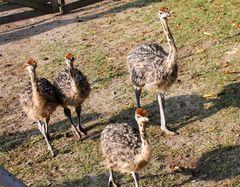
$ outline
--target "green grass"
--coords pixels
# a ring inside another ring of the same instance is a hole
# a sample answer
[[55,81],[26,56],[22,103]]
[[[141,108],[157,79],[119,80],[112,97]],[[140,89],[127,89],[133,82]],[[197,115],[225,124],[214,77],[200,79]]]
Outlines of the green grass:
[[[239,51],[234,54],[234,48],[239,48],[240,34],[233,22],[239,23],[239,0],[221,0],[217,1],[209,0],[175,1],[171,0],[162,2],[156,1],[136,0],[138,1],[109,2],[102,11],[111,9],[108,14],[83,22],[73,23],[64,27],[64,31],[59,28],[50,32],[55,33],[60,30],[60,37],[48,36],[53,40],[45,40],[31,51],[40,61],[38,68],[38,73],[52,80],[53,73],[64,67],[63,59],[65,52],[71,52],[77,57],[76,64],[88,78],[92,85],[92,94],[83,107],[83,126],[88,129],[89,137],[79,142],[70,130],[68,123],[59,109],[53,118],[51,128],[53,145],[59,154],[53,158],[47,152],[45,142],[34,124],[26,131],[18,132],[18,121],[13,119],[12,114],[4,113],[7,117],[0,122],[4,123],[8,120],[16,124],[15,131],[8,132],[4,129],[0,129],[0,163],[30,186],[64,186],[101,187],[107,185],[108,177],[108,172],[102,164],[101,152],[99,146],[99,136],[101,131],[108,122],[125,122],[132,118],[135,102],[133,91],[128,76],[126,61],[127,54],[133,47],[145,42],[157,42],[166,46],[166,40],[163,34],[157,13],[160,6],[167,6],[171,11],[173,16],[169,18],[169,24],[179,50],[179,72],[178,83],[174,84],[169,91],[166,102],[168,126],[178,128],[179,135],[175,137],[163,135],[159,127],[159,116],[155,93],[144,91],[142,95],[142,105],[151,111],[151,122],[147,130],[153,149],[153,158],[148,166],[140,172],[141,180],[141,186],[156,187],[165,187],[180,184],[184,186],[238,186],[240,178],[239,165],[240,141],[239,106],[239,73],[232,74],[224,73],[226,71],[240,71]],[[192,169],[196,172],[192,179],[190,174],[170,172],[168,168],[171,164]],[[129,176],[117,174],[117,181],[121,183],[123,187],[133,186],[133,179]],[[9,98],[15,97],[16,89],[9,96]],[[27,55],[19,53],[21,59]],[[228,67],[223,67],[224,63],[230,63]],[[10,105],[10,99],[4,106]],[[93,12],[97,12],[98,8],[94,8]],[[203,96],[213,94],[208,98]],[[17,116],[21,115],[14,110]]]

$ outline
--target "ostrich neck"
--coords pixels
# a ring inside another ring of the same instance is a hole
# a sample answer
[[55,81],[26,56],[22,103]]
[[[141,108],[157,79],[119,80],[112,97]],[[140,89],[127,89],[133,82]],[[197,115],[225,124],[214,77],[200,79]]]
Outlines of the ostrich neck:
[[168,43],[169,47],[169,52],[166,62],[168,64],[173,64],[177,62],[175,60],[177,56],[177,51],[174,39],[168,26],[167,19],[161,19],[161,21],[164,33],[165,33]]
[[74,74],[74,69],[73,64],[70,64],[68,67],[68,68],[70,72],[71,77],[73,80]]
[[74,76],[75,78],[75,74],[74,70],[75,72],[73,65],[74,64],[70,64],[69,68],[68,66],[70,72],[71,82],[71,86],[72,90],[75,94],[79,94],[79,86],[76,82]]
[[37,78],[35,68],[31,73],[30,71],[30,76],[32,88],[34,94],[38,93],[37,92]]
[[139,129],[142,146],[143,151],[144,149],[144,148],[149,146],[149,143],[148,138],[146,132],[146,130],[144,126],[146,125],[142,122],[143,123],[139,123]]
[[34,70],[30,72],[31,83],[32,87],[32,100],[35,106],[41,105],[41,100],[42,102],[41,97],[42,99],[40,92],[39,94],[38,89],[37,80],[38,82],[37,78],[35,68]]

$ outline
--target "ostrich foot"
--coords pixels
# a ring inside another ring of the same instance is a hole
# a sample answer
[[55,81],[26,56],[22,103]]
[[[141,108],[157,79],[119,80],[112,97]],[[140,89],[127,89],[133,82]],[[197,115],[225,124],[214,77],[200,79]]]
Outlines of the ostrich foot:
[[166,128],[161,127],[162,132],[163,131],[168,135],[177,135],[177,133]]
[[87,134],[87,131],[85,129],[80,126],[78,126],[77,129],[79,133],[83,133],[86,137]]
[[81,137],[82,137],[80,133],[75,126],[72,126],[72,131],[76,134],[77,138],[81,139]]
[[110,180],[108,183],[108,187],[118,187],[118,186],[114,181]]

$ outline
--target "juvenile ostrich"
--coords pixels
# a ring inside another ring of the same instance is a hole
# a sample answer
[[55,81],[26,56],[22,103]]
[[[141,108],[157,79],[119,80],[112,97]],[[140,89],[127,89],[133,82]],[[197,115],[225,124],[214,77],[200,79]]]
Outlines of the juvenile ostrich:
[[20,100],[24,111],[28,116],[30,119],[35,120],[37,121],[39,130],[43,135],[47,143],[48,149],[54,157],[54,153],[52,145],[50,143],[50,138],[48,132],[48,126],[50,118],[50,116],[55,110],[58,105],[56,89],[55,88],[47,79],[43,78],[38,78],[36,74],[36,71],[37,63],[33,58],[29,58],[27,62],[27,70],[29,71],[30,77],[30,82],[28,82],[25,86],[23,91],[20,95]]
[[159,95],[157,96],[160,110],[161,124],[161,129],[168,134],[175,134],[166,127],[165,116],[165,103],[164,92],[176,81],[177,77],[178,68],[176,58],[177,60],[177,51],[175,43],[172,35],[169,29],[167,19],[170,15],[170,14],[167,8],[161,8],[159,11],[159,15],[162,26],[168,42],[169,48],[169,52],[168,54],[164,51],[162,47],[155,43],[142,45],[136,48],[129,53],[127,60],[128,65],[130,74],[130,78],[134,87],[137,104],[138,107],[140,107],[140,97],[143,86],[148,89],[157,90]]
[[136,132],[132,127],[125,123],[115,124],[110,124],[102,131],[101,136],[101,145],[103,156],[105,160],[106,167],[110,170],[110,175],[108,185],[109,187],[112,186],[116,187],[118,185],[114,182],[113,171],[114,169],[122,173],[132,174],[135,183],[135,187],[139,187],[139,178],[137,172],[147,164],[150,160],[152,151],[151,150],[145,128],[147,122],[149,121],[148,116],[148,112],[142,108],[138,108],[135,113],[135,118],[138,124],[139,132]]
[[[56,87],[59,94],[59,97],[60,103],[64,109],[64,114],[66,115],[70,122],[73,130],[76,134],[78,138],[81,138],[81,133],[84,133],[86,136],[86,131],[81,127],[80,120],[81,110],[82,110],[81,106],[84,100],[89,96],[91,89],[89,84],[86,78],[82,73],[82,72],[75,68],[74,69],[73,63],[75,59],[73,55],[69,53],[65,55],[65,62],[67,67],[61,71],[56,74],[54,78],[54,83]],[[74,106],[77,114],[78,121],[78,125],[76,127],[72,119],[71,112],[68,106]]]

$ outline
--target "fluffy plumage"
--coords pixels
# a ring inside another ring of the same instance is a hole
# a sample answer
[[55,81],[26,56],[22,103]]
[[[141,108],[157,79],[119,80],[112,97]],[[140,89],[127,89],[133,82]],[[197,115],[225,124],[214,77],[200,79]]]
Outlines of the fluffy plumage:
[[135,90],[136,99],[137,103],[137,107],[140,107],[140,99],[142,88],[144,87],[158,92],[158,98],[161,120],[161,129],[168,134],[175,134],[166,127],[164,103],[165,103],[164,92],[176,81],[178,73],[177,58],[177,51],[175,43],[167,23],[167,19],[170,15],[168,9],[164,7],[159,10],[158,14],[165,34],[169,45],[169,53],[167,54],[160,45],[155,43],[151,44],[144,44],[132,50],[129,54],[127,58],[127,62],[130,74],[130,78]]
[[143,165],[139,165],[136,160],[135,156],[141,153],[141,142],[139,133],[127,124],[110,124],[104,129],[102,133],[101,140],[102,144],[101,145],[104,158],[107,160],[105,164],[106,164],[107,168],[111,168],[115,170],[119,171],[123,173],[130,173],[133,171],[137,171],[142,168]]
[[68,69],[64,69],[56,74],[54,77],[54,82],[56,87],[59,94],[61,104],[65,106],[76,106],[81,105],[84,100],[89,96],[90,92],[91,91],[90,86],[86,78],[82,73],[82,72],[75,68],[71,69],[73,70]]
[[29,58],[27,62],[26,62],[30,77],[30,82],[27,82],[21,94],[20,95],[20,101],[23,109],[30,119],[35,120],[37,121],[39,130],[43,135],[47,143],[48,149],[51,153],[54,156],[54,152],[52,146],[50,142],[50,138],[48,132],[48,126],[50,118],[50,116],[55,110],[59,103],[58,100],[58,95],[56,89],[47,79],[43,78],[38,78],[36,74],[37,62],[31,58]]
[[130,78],[134,86],[137,87],[141,88],[145,86],[148,89],[155,89],[159,90],[159,89],[163,91],[170,87],[177,77],[177,68],[178,70],[177,64],[174,64],[170,71],[166,71],[166,61],[168,54],[164,51],[162,47],[155,43],[151,44],[145,44],[138,47],[131,51],[128,56],[127,60],[130,72]]
[[[83,102],[89,95],[91,90],[90,85],[86,78],[81,71],[76,68],[74,68],[73,63],[75,59],[73,55],[69,53],[65,55],[65,59],[66,67],[62,70],[57,73],[54,77],[54,83],[58,92],[60,103],[61,105],[64,109],[64,113],[67,117],[69,120],[74,131],[79,138],[81,138],[81,132],[85,134],[86,134],[86,131],[82,128],[80,124],[81,106]],[[70,106],[74,106],[77,114],[78,119],[78,123],[76,126],[72,120],[71,111],[68,107]]]
[[139,128],[139,130],[133,129],[130,125],[126,123],[110,124],[104,128],[101,134],[101,145],[103,156],[105,160],[105,165],[110,171],[109,186],[116,185],[114,181],[113,176],[112,170],[120,171],[121,173],[125,173],[132,174],[135,182],[135,186],[138,186],[138,176],[137,172],[145,166],[149,162],[152,153],[145,130],[145,125],[148,120],[147,115],[148,117],[148,112],[142,108],[136,110],[135,115]]
[[30,119],[35,120],[42,120],[42,118],[46,118],[50,116],[55,110],[58,105],[58,102],[56,89],[47,79],[43,78],[37,78],[37,91],[39,94],[38,96],[34,96],[35,102],[33,99],[31,82],[27,82],[23,89],[21,94],[20,95],[20,101],[24,111],[28,116]]

